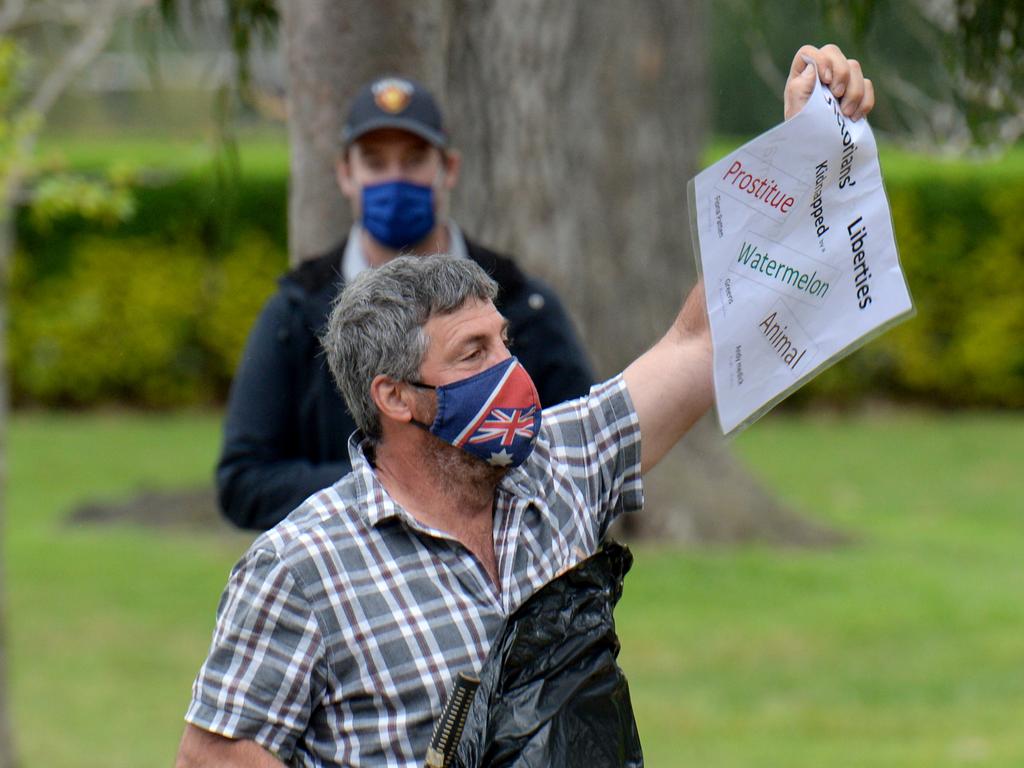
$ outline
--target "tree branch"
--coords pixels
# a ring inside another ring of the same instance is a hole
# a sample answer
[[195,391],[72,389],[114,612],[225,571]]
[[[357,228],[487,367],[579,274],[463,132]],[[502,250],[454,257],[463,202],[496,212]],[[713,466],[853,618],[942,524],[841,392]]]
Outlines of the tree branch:
[[0,34],[5,34],[17,24],[25,8],[25,0],[5,0],[0,11]]
[[10,34],[31,28],[45,25],[69,27],[81,26],[94,15],[94,5],[84,2],[35,2],[27,5],[25,0],[10,0],[11,13],[3,12],[3,19],[9,19],[0,29],[0,34]]
[[41,116],[45,116],[76,75],[102,51],[112,36],[117,19],[124,11],[132,10],[145,4],[144,0],[108,0],[94,9],[78,40],[50,72],[36,90],[28,105],[28,109]]

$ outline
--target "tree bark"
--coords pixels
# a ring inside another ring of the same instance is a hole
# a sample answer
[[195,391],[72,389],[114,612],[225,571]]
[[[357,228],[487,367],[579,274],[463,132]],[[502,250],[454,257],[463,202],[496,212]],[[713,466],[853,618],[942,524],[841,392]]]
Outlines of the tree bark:
[[[696,274],[688,227],[685,184],[696,172],[706,131],[707,58],[704,7],[700,0],[641,0],[629,3],[605,0],[576,3],[517,0],[489,3],[455,0],[450,34],[447,109],[455,138],[467,157],[454,209],[466,230],[517,255],[527,268],[552,282],[571,308],[602,376],[616,374],[667,330]],[[632,533],[701,541],[725,541],[748,538],[817,541],[821,532],[794,519],[737,462],[708,418],[647,479],[647,510],[632,519]]]
[[[393,0],[365,3],[312,2],[284,4],[290,78],[292,161],[290,236],[293,260],[322,252],[340,240],[350,223],[333,178],[333,153],[345,103],[358,85],[389,69],[415,77],[437,91],[456,145],[464,150],[465,164],[452,209],[467,232],[518,256],[527,269],[548,279],[567,301],[603,376],[618,372],[667,330],[696,274],[687,224],[686,182],[695,173],[705,132],[707,66],[704,3],[699,0],[589,0],[585,3],[512,0],[484,3],[471,0]],[[647,480],[648,511],[632,520],[637,534],[700,541],[726,541],[753,538],[812,544],[830,537],[787,513],[735,460],[712,424],[705,419]]]
[[694,171],[704,131],[705,71],[699,2],[594,0],[586,3],[550,3],[539,0],[481,3],[458,0],[451,35],[448,108],[456,137],[467,158],[455,208],[466,229],[515,253],[529,269],[551,280],[573,309],[602,374],[619,371],[666,329],[695,273],[688,243],[684,184]]
[[292,264],[324,253],[342,241],[352,223],[347,205],[338,189],[334,170],[340,149],[340,133],[347,105],[360,86],[382,73],[400,74],[420,80],[443,98],[444,72],[443,67],[447,33],[446,7],[442,0],[305,0],[281,3],[288,72],[288,102],[290,147],[289,252]]

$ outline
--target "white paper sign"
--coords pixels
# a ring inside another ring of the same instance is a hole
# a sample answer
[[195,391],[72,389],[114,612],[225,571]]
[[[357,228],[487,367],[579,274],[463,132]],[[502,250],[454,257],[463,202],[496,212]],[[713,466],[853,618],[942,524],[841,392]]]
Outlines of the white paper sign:
[[691,225],[699,269],[703,274],[714,352],[714,382],[719,424],[726,435],[748,425],[808,380],[883,331],[913,314],[913,306],[899,262],[888,204],[883,186],[874,138],[865,118],[853,123],[839,111],[839,104],[821,83],[799,114],[755,139],[696,176],[688,185]]

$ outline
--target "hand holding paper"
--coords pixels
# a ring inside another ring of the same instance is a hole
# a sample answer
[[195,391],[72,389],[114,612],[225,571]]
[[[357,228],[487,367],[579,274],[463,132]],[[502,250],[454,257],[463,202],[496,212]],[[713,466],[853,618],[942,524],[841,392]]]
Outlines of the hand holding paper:
[[874,104],[873,84],[864,78],[856,61],[846,59],[836,46],[804,47],[795,56],[785,94],[787,122],[763,134],[696,176],[689,188],[692,229],[707,301],[713,349],[714,390],[721,429],[728,434],[752,422],[801,385],[874,336],[912,314],[912,304],[899,263],[873,135],[864,118]]
[[[797,52],[784,95],[787,116],[793,118],[709,168],[691,182],[691,223],[701,276],[667,334],[625,370],[624,377],[640,423],[643,472],[654,466],[716,400],[723,430],[729,432],[750,421],[855,344],[909,310],[909,298],[898,267],[874,147],[866,121],[851,121],[851,115],[866,115],[874,105],[874,90],[856,62],[846,58],[836,46],[805,46]],[[828,80],[829,90],[819,86],[815,65]],[[860,309],[868,291],[872,302]]]
[[840,112],[853,120],[858,120],[867,115],[874,107],[874,91],[872,81],[864,77],[859,62],[854,59],[847,59],[840,49],[832,43],[819,49],[809,45],[802,46],[794,56],[784,92],[784,114],[786,121],[796,115],[808,101],[818,85],[819,80],[815,76],[816,71],[820,77],[820,81],[840,103]]

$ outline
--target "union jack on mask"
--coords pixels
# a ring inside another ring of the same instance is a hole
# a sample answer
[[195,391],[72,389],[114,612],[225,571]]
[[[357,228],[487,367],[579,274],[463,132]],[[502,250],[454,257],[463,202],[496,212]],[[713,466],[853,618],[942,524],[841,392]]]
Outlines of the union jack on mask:
[[497,467],[516,467],[523,463],[531,452],[541,425],[541,412],[538,394],[532,380],[517,358],[511,357],[471,377],[441,386],[434,386],[413,382],[417,386],[435,389],[437,397],[437,415],[427,431],[443,440],[470,453]]

